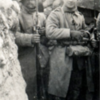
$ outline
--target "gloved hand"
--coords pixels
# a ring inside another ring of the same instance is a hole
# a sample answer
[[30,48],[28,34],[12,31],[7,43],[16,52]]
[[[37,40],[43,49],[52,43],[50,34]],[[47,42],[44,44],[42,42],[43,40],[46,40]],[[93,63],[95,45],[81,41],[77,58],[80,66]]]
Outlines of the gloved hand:
[[71,30],[70,33],[72,40],[81,41],[83,37],[83,33],[81,31]]
[[40,41],[40,35],[38,34],[33,34],[31,39],[32,43],[39,43]]

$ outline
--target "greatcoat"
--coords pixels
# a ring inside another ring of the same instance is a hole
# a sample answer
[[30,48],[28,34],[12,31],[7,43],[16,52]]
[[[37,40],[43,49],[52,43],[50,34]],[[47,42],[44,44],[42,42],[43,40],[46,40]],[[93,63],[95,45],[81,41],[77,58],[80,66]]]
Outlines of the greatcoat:
[[[69,84],[72,70],[73,59],[70,57],[66,55],[66,52],[67,46],[62,46],[58,43],[53,50],[51,55],[50,58],[50,71],[48,92],[53,95],[61,97],[66,97],[66,95],[68,91]],[[83,16],[80,12],[76,11],[77,12],[73,13],[64,12],[60,6],[59,8],[58,8],[51,12],[51,13],[47,20],[46,25],[46,36],[51,39],[54,39],[58,41],[62,39],[66,39],[64,40],[69,41],[71,40],[70,33],[70,29],[75,30],[82,30],[86,28],[85,21]],[[83,66],[79,66],[79,69],[83,69],[81,67]],[[70,24],[71,23],[73,24]]]
[[[18,44],[19,48],[19,59],[22,69],[23,75],[25,79],[27,84],[27,88],[26,90],[28,94],[29,98],[33,98],[35,99],[37,95],[37,85],[36,81],[37,83],[36,74],[36,49],[35,45],[30,41],[32,41],[31,38],[33,33],[34,35],[34,27],[36,24],[37,16],[36,18],[36,13],[29,14],[23,7],[22,5],[21,13],[19,17],[19,29],[17,33],[16,34],[16,43]],[[40,45],[40,48],[41,56],[39,61],[41,65],[41,67],[45,67],[47,63],[48,55],[48,51],[45,45],[42,45],[44,42]],[[38,26],[43,27],[45,27],[45,18],[44,14],[40,13],[38,13]]]

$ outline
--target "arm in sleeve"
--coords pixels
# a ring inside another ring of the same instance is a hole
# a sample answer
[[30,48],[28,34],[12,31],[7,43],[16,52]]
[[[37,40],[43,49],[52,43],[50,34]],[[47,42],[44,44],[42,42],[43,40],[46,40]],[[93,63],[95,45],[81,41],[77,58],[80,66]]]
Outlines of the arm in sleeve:
[[60,20],[57,18],[57,14],[54,13],[56,12],[52,12],[48,18],[46,22],[46,34],[47,38],[52,39],[69,39],[70,37],[70,29],[66,28],[59,28]]
[[32,37],[32,34],[22,33],[20,32],[16,32],[15,37],[16,44],[20,46],[33,46],[33,45],[31,41]]
[[31,41],[32,39],[33,34],[32,36],[32,34],[24,33],[21,32],[21,26],[18,22],[17,26],[17,30],[15,34],[15,41],[18,46],[34,46]]

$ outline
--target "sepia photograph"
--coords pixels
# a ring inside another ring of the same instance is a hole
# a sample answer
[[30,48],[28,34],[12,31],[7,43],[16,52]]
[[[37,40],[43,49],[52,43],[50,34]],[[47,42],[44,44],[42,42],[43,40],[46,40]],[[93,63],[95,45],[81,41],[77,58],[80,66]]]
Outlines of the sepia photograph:
[[100,85],[99,81],[100,65],[100,0],[0,0],[0,100],[100,100]]

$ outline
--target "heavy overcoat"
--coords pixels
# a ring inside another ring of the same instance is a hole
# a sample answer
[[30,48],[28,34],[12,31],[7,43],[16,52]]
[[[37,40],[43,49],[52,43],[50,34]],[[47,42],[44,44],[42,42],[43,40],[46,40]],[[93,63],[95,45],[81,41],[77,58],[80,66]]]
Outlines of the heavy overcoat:
[[[62,46],[58,43],[53,50],[51,55],[50,58],[50,72],[49,83],[49,87],[48,92],[53,95],[55,95],[61,97],[66,97],[66,95],[68,91],[69,84],[72,70],[73,59],[72,58],[67,56],[66,53],[67,46]],[[65,40],[69,41],[71,40],[70,35],[70,29],[72,29],[74,25],[73,24],[69,25],[68,21],[72,21],[74,20],[76,24],[75,23],[76,30],[78,30],[85,29],[86,27],[83,15],[79,12],[77,11],[73,14],[71,14],[71,16],[74,16],[72,17],[71,18],[69,13],[63,13],[65,12],[61,9],[63,8],[58,8],[51,12],[51,13],[47,20],[46,25],[46,34],[48,38],[57,40],[58,41],[62,39],[67,39]],[[66,16],[69,16],[67,19],[66,20]],[[81,70],[81,65],[80,68]]]
[[[27,13],[23,7],[22,7],[20,16],[19,17],[19,30],[16,34],[15,37],[16,35],[16,43],[18,44],[19,48],[19,59],[22,69],[23,75],[25,79],[27,84],[27,88],[26,90],[28,94],[29,98],[36,98],[37,94],[37,85],[36,81],[37,83],[36,74],[36,48],[34,44],[32,44],[31,39],[33,33],[34,35],[33,29],[34,31],[34,27],[36,24],[36,19],[37,21],[36,13],[30,14],[28,14],[28,11]],[[41,67],[44,67],[46,64],[46,62],[48,58],[48,54],[47,49],[44,45],[40,45],[40,49],[42,57],[41,56],[39,62],[40,60]],[[40,27],[44,27],[45,25],[45,17],[42,13],[38,13],[38,22],[40,23],[38,23]],[[46,55],[44,58],[45,53]]]

